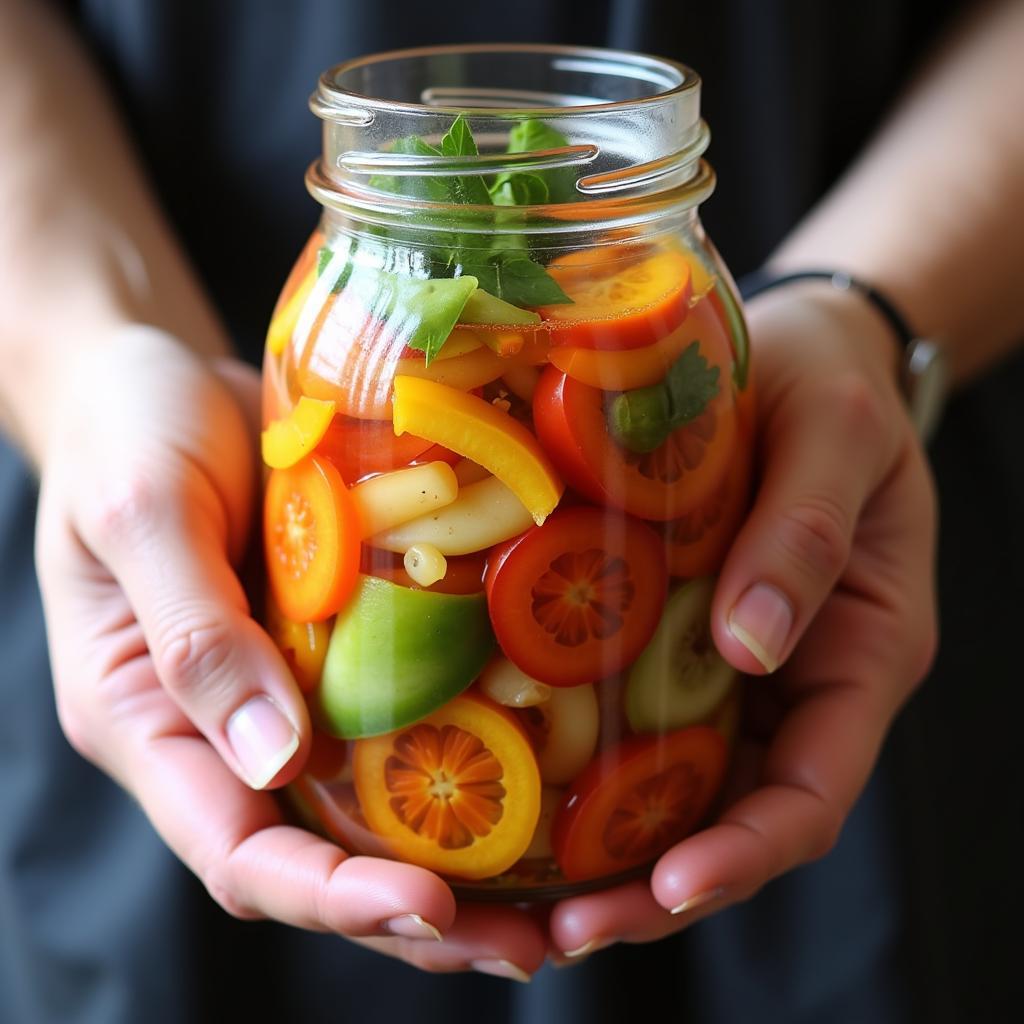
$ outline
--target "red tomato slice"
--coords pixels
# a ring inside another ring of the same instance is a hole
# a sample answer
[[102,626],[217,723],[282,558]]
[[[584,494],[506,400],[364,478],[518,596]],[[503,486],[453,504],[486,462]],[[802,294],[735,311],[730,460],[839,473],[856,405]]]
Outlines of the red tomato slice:
[[725,477],[706,503],[680,518],[666,524],[667,557],[671,576],[687,578],[718,574],[749,505],[752,461],[748,445],[741,444]]
[[663,735],[631,737],[616,748],[603,751],[576,780],[568,791],[552,828],[552,844],[558,864],[568,881],[579,881],[618,874],[651,862],[701,825],[721,787],[727,763],[727,745],[717,729],[701,724]]
[[[533,398],[534,426],[545,450],[563,478],[571,486],[594,501],[651,521],[670,521],[686,515],[709,500],[725,476],[734,453],[737,436],[736,412],[728,384],[697,419],[674,432],[658,450],[643,454],[631,453],[617,444],[608,432],[603,404],[605,392],[582,384],[551,366],[543,372]],[[728,383],[727,371],[721,378]]]
[[649,527],[632,519],[585,506],[558,510],[541,525],[491,550],[485,582],[492,625],[502,650],[513,663],[532,678],[556,686],[573,686],[612,676],[634,660],[654,634],[664,603],[668,580],[661,541]]
[[599,261],[590,265],[576,253],[561,257],[550,264],[547,270],[573,301],[544,307],[540,311],[551,330],[551,344],[585,348],[614,349],[639,348],[653,344],[676,329],[686,316],[692,291],[692,272],[689,262],[679,249],[654,249],[633,258],[613,262]]

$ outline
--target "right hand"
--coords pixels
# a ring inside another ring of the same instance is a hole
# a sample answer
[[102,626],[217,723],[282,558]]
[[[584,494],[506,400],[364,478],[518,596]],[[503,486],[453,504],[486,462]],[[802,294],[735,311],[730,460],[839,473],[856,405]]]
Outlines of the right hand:
[[[353,855],[285,821],[278,801],[264,789],[288,783],[299,773],[309,749],[310,726],[304,700],[274,644],[249,615],[247,601],[233,568],[246,546],[257,468],[252,444],[258,428],[259,376],[239,362],[204,363],[169,335],[155,329],[130,325],[82,347],[76,366],[66,366],[55,386],[43,459],[36,556],[45,608],[58,711],[71,745],[117,780],[138,801],[160,834],[228,912],[240,918],[271,918],[303,928],[340,933],[430,971],[476,969],[490,973],[531,973],[543,963],[546,939],[529,916],[510,908],[457,908],[450,888],[439,878],[421,867]],[[424,921],[445,935],[434,942]]]

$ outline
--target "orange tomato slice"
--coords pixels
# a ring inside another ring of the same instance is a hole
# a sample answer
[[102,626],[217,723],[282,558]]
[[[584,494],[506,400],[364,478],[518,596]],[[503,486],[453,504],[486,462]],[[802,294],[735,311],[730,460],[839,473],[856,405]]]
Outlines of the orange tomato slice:
[[571,264],[556,258],[547,269],[573,301],[569,303],[542,307],[541,312],[547,322],[552,344],[595,349],[635,349],[653,344],[676,329],[686,317],[692,289],[691,265],[680,250],[663,248],[616,266],[615,273],[605,273],[600,265],[594,273],[587,273],[574,256]]
[[336,468],[325,459],[313,454],[292,468],[272,471],[267,484],[264,506],[264,534],[267,571],[273,596],[284,615],[297,622],[322,621],[337,612],[352,591],[358,578],[361,530],[355,503]]
[[418,723],[385,735],[355,742],[354,775],[359,803],[370,829],[387,841],[392,856],[455,878],[476,880],[501,874],[518,861],[529,847],[540,814],[541,780],[531,746],[510,712],[468,693],[453,700]]
[[548,356],[550,362],[574,380],[605,391],[625,391],[652,385],[663,380],[673,364],[693,341],[700,341],[704,350],[728,351],[728,341],[716,312],[706,298],[693,304],[683,324],[654,344],[640,348],[612,351],[589,348],[556,346],[550,349]]
[[287,662],[300,689],[305,693],[312,691],[320,681],[331,632],[325,622],[296,622],[286,617],[277,606],[272,595],[268,595],[266,603],[266,629]]

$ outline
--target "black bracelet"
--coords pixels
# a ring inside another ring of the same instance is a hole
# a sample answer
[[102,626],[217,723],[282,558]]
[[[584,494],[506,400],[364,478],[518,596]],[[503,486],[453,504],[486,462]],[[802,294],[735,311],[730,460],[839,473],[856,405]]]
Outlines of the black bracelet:
[[855,291],[871,302],[892,328],[905,352],[909,349],[916,336],[892,302],[874,286],[843,271],[819,269],[810,269],[777,275],[761,270],[756,271],[743,277],[738,285],[743,299],[748,300],[764,292],[792,283],[810,280],[828,281],[835,288],[841,291]]

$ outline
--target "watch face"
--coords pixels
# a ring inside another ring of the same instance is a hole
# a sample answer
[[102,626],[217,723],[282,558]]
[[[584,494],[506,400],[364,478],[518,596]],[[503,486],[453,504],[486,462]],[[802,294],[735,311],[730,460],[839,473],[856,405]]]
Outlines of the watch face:
[[926,339],[917,339],[909,346],[905,374],[911,419],[920,437],[927,442],[935,431],[942,414],[948,390],[948,363],[943,349],[937,342]]

